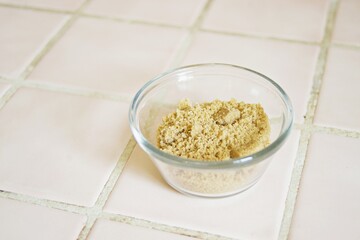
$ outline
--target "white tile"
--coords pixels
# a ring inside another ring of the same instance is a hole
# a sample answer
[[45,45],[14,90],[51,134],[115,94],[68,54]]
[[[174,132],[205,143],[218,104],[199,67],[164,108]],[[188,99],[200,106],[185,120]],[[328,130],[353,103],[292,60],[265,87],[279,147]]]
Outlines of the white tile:
[[48,239],[57,240],[72,239],[76,239],[86,221],[86,217],[58,210],[38,206],[7,199],[0,198],[0,239],[8,240],[25,239],[47,240]]
[[325,0],[292,0],[294,1],[278,0],[215,0],[210,9],[204,22],[203,27],[207,29],[252,34],[264,36],[269,36],[312,41],[320,41],[322,37],[326,19],[326,14],[329,1]]
[[360,131],[360,109],[358,106],[360,102],[360,97],[359,93],[360,85],[360,51],[355,51],[347,49],[332,48],[329,53],[324,79],[319,98],[318,106],[315,117],[315,122],[316,124],[349,129]]
[[110,91],[118,93],[127,93],[132,94],[136,92],[144,83],[162,72],[167,66],[183,37],[184,31],[176,29],[142,25],[122,23],[104,20],[86,19],[79,19],[58,43],[43,59],[28,79],[83,87],[97,90]]
[[297,123],[302,121],[306,111],[307,103],[311,89],[318,52],[318,47],[291,43],[263,40],[233,36],[225,36],[209,33],[199,33],[195,38],[185,58],[184,64],[190,64],[208,62],[220,62],[238,65],[249,68],[264,74],[272,79],[280,85],[288,94],[293,104]]
[[1,34],[0,43],[0,75],[12,77],[17,77],[45,45],[50,38],[63,24],[66,19],[65,15],[53,14],[6,8],[0,8],[0,30]]
[[360,16],[359,12],[360,6],[360,1],[356,0],[341,0],[339,5],[339,9],[336,18],[335,28],[333,36],[333,41],[342,43],[355,44],[360,45],[360,29],[359,25],[360,21]]
[[121,0],[95,0],[90,2],[90,3],[84,12],[95,14],[117,17],[134,20],[140,20],[149,22],[171,24],[181,26],[190,26],[197,18],[203,8],[206,1],[204,0],[180,0],[182,1],[174,0],[135,0],[131,1]]
[[105,207],[106,211],[117,213],[175,226],[218,234],[241,239],[276,239],[279,231],[292,169],[298,142],[299,132],[294,132],[288,142],[274,158],[266,173],[254,187],[247,191],[232,197],[217,199],[194,198],[180,194],[166,184],[155,167],[145,153],[137,147],[134,151],[118,181]]
[[29,89],[20,89],[0,111],[0,189],[13,192],[26,194],[40,198],[56,200],[80,205],[93,206],[130,137],[127,118],[128,104],[104,100]]
[[359,227],[360,217],[360,174],[360,164],[359,160],[360,150],[360,139],[356,139],[323,134],[315,134],[311,140],[305,164],[291,229],[290,240],[305,239],[324,239],[331,240],[344,239],[355,240],[360,238],[360,231]]
[[186,240],[195,239],[188,237],[184,236],[155,230],[148,228],[134,226],[132,225],[104,220],[98,220],[92,229],[88,239],[90,240],[100,239],[104,240],[121,239],[133,240],[137,239],[160,240],[166,240],[170,239],[175,240]]

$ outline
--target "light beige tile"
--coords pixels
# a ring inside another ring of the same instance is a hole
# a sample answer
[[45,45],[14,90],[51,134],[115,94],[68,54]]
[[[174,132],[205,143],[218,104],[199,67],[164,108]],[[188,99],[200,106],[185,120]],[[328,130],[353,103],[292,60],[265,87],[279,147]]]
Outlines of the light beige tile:
[[44,207],[29,204],[7,199],[0,198],[0,239],[14,240],[17,239],[31,239],[44,240],[51,239],[55,240],[72,239],[76,239],[86,220],[86,217],[78,215]]
[[59,28],[65,21],[66,17],[61,15],[35,12],[31,11],[10,9],[11,8],[0,8],[0,30],[1,34],[0,43],[0,75],[12,77],[16,77],[31,61],[34,57],[44,46],[49,39]]
[[3,96],[4,93],[9,89],[11,85],[4,83],[0,83],[0,97]]
[[47,0],[0,0],[1,3],[8,3],[16,5],[24,6],[37,7],[52,9],[67,10],[74,10],[78,8],[84,0],[63,0],[59,1]]
[[30,195],[40,198],[51,199],[81,205],[90,206],[94,204],[124,148],[130,136],[127,119],[128,104],[44,91],[27,89],[20,89],[0,111],[0,189]]
[[315,123],[323,125],[349,129],[360,130],[360,109],[358,106],[360,102],[360,97],[359,93],[360,85],[360,51],[354,51],[346,49],[331,48],[329,55],[323,85],[321,89],[317,111],[315,117]]
[[133,1],[119,0],[93,0],[88,6],[84,12],[90,13],[124,18],[126,19],[139,20],[158,23],[172,24],[182,26],[188,26],[193,23],[200,13],[205,3],[205,0],[180,0],[182,1],[174,0],[137,0]]
[[356,0],[342,0],[339,5],[339,9],[337,14],[335,28],[333,36],[333,41],[336,42],[346,43],[353,44],[360,44],[360,29],[359,25],[360,21],[360,16],[359,12],[360,6],[360,1]]
[[225,36],[209,33],[199,33],[196,37],[185,59],[184,64],[191,64],[205,62],[221,62],[239,65],[255,70],[271,78],[279,84],[288,94],[294,106],[296,117],[296,121],[302,122],[305,114],[315,68],[319,47],[289,43],[246,38],[231,36]]
[[164,70],[181,41],[184,32],[180,30],[160,27],[131,24],[100,20],[88,19],[80,19],[73,26],[53,49],[49,52],[38,66],[30,77],[31,80],[54,82],[62,84],[78,86],[99,90],[110,91],[133,94],[137,90],[147,81]]
[[359,227],[360,217],[360,174],[360,164],[359,160],[360,150],[360,139],[356,139],[330,135],[320,134],[315,134],[311,140],[302,178],[291,229],[290,240],[305,239],[326,239],[330,240],[343,239],[355,240],[360,238],[360,231]]
[[292,169],[298,142],[299,132],[294,132],[289,141],[274,158],[268,170],[258,183],[252,188],[245,192],[233,197],[218,199],[210,199],[190,197],[178,193],[166,184],[155,167],[145,153],[137,147],[129,160],[114,189],[105,208],[108,211],[181,227],[223,235],[240,239],[276,239],[279,230]]
[[204,22],[203,27],[207,29],[235,32],[267,36],[281,37],[285,38],[312,41],[320,41],[322,37],[326,19],[326,14],[329,1],[325,0],[296,0],[292,1],[280,0],[228,0],[215,0],[210,9]]
[[103,239],[101,240],[124,239],[138,239],[161,240],[169,240],[167,239],[176,240],[186,240],[195,239],[188,237],[184,236],[155,230],[148,228],[139,227],[126,224],[118,222],[114,222],[105,220],[98,220],[92,229],[88,240]]

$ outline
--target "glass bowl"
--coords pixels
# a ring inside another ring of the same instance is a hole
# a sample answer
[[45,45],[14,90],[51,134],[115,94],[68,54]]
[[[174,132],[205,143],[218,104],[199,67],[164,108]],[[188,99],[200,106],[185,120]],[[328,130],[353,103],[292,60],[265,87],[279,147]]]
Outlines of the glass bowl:
[[[130,127],[137,143],[150,157],[167,183],[180,192],[192,195],[206,197],[226,197],[244,191],[255,184],[263,174],[272,158],[287,138],[291,130],[293,119],[293,111],[291,103],[287,95],[279,85],[269,78],[255,71],[243,67],[227,64],[212,63],[187,66],[175,69],[162,74],[145,84],[137,93],[132,101],[129,114]],[[157,130],[164,116],[175,111],[180,100],[189,98],[192,103],[210,102],[216,99],[228,101],[232,98],[247,103],[260,103],[269,117],[271,128],[270,144],[266,148],[247,156],[221,161],[204,161],[188,159],[169,154],[157,148]]]

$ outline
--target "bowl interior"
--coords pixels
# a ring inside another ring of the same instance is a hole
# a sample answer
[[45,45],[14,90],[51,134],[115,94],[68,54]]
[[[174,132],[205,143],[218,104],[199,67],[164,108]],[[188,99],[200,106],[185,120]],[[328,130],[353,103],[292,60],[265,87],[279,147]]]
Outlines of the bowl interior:
[[269,117],[271,126],[271,142],[274,142],[281,135],[290,128],[292,121],[292,108],[287,96],[279,86],[271,80],[266,77],[251,70],[229,65],[217,64],[208,64],[182,68],[166,74],[162,75],[150,82],[141,89],[135,98],[133,105],[135,109],[129,113],[133,115],[134,125],[150,144],[157,146],[157,129],[161,122],[163,117],[176,109],[177,105],[181,99],[188,98],[193,104],[211,101],[217,99],[227,101],[234,97],[237,101],[243,101],[247,103],[260,103]]
[[200,103],[210,101],[217,99],[226,101],[234,98],[238,101],[243,101],[247,103],[260,103],[263,107],[269,118],[271,123],[271,141],[275,140],[281,132],[286,116],[287,106],[277,88],[261,76],[249,71],[238,71],[238,69],[226,68],[222,66],[216,66],[199,69],[195,68],[190,68],[169,74],[163,77],[155,84],[151,85],[147,93],[143,97],[137,111],[140,129],[149,142],[156,146],[156,131],[162,120],[162,117],[174,111],[181,99],[188,98],[194,103]]

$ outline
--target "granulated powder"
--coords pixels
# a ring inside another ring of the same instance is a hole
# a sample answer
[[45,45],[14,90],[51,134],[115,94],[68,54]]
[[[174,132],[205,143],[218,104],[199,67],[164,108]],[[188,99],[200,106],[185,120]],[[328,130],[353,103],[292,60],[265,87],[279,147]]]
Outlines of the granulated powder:
[[213,102],[197,104],[193,106],[189,100],[185,99],[180,102],[176,111],[163,118],[163,122],[158,129],[158,147],[165,152],[185,158],[200,160],[219,161],[249,155],[264,148],[269,144],[270,128],[269,121],[267,116],[260,104],[249,104],[242,102],[238,102],[234,99],[227,101],[214,100]]
[[[247,104],[243,102],[238,102],[234,99],[227,101],[214,100],[212,102],[197,104],[193,106],[189,100],[185,99],[178,104],[176,111],[164,117],[161,125],[159,126],[157,134],[157,143],[159,148],[168,153],[185,158],[204,161],[222,161],[251,154],[264,148],[270,143],[270,124],[267,116],[260,104]],[[243,190],[255,183],[257,179],[266,166],[267,160],[253,165],[238,168],[222,169],[194,169],[185,167],[167,166],[167,177],[178,189],[195,194],[201,194],[205,196],[220,196],[229,195]]]

